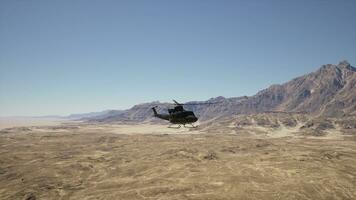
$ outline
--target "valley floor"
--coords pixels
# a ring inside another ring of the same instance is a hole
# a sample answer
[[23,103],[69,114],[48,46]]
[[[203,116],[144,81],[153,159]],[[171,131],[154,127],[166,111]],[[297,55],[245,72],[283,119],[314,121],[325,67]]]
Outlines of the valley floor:
[[327,139],[304,137],[260,137],[240,131],[232,133],[205,133],[200,129],[190,131],[186,129],[168,129],[162,125],[137,126],[133,125],[90,125],[69,123],[65,125],[7,129],[0,132],[0,199],[168,199],[202,199],[326,199],[356,199],[356,142],[355,137]]

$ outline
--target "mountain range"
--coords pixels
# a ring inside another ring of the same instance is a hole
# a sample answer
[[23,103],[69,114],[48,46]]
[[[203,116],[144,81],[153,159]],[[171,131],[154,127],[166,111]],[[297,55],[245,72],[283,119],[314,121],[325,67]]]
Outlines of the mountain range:
[[[322,66],[314,72],[295,78],[283,84],[277,84],[260,91],[256,94],[252,96],[248,96],[227,98],[221,96],[210,99],[206,101],[194,101],[186,103],[215,103],[217,104],[194,105],[186,105],[185,109],[194,111],[201,121],[205,121],[244,114],[255,114],[272,112],[273,113],[302,113],[317,117],[323,116],[328,117],[341,117],[345,116],[356,115],[356,68],[352,67],[347,61],[343,61],[336,65],[328,64]],[[158,120],[154,119],[151,107],[158,106],[158,112],[167,112],[167,107],[171,107],[174,105],[167,103],[162,103],[157,101],[155,102],[145,103],[136,105],[129,109],[121,111],[108,111],[101,115],[87,116],[84,118],[89,121],[106,122],[142,122],[149,121],[158,122]]]

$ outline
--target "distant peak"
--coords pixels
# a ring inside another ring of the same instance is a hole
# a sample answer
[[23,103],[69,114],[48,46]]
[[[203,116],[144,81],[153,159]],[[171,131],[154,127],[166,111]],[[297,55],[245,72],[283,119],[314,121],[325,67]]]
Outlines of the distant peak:
[[211,98],[207,101],[219,101],[227,99],[226,98],[222,96],[217,96],[219,97]]
[[330,69],[335,68],[338,66],[331,64],[325,64],[323,65],[322,65],[321,69]]
[[340,63],[336,65],[332,64],[328,64],[322,65],[323,66],[319,69],[322,71],[339,70],[349,70],[355,72],[356,70],[356,68],[352,67],[350,63],[346,60],[342,60],[344,61],[338,62]]
[[356,68],[352,67],[350,63],[346,60],[344,60],[340,62],[337,66],[341,69],[347,69],[352,71],[356,71]]
[[339,62],[339,65],[350,65],[350,64],[347,60],[343,60]]

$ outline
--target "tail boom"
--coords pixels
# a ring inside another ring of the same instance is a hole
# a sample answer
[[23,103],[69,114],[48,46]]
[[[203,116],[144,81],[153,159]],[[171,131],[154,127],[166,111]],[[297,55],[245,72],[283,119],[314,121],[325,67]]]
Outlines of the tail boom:
[[156,107],[152,107],[153,113],[154,111],[154,116],[161,119],[166,120],[170,121],[169,120],[169,118],[170,118],[168,114],[158,114],[155,108]]

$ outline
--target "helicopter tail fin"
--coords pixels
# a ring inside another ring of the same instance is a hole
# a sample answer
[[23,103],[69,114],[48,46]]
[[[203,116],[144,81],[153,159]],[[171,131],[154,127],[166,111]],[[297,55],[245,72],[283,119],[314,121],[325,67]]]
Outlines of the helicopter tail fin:
[[157,117],[164,120],[168,120],[169,121],[170,119],[170,115],[166,114],[158,114],[156,110],[156,107],[152,107],[151,109],[152,109],[154,113],[154,117]]
[[154,111],[154,116],[157,116],[158,114],[155,108],[156,107],[152,107],[153,113]]

